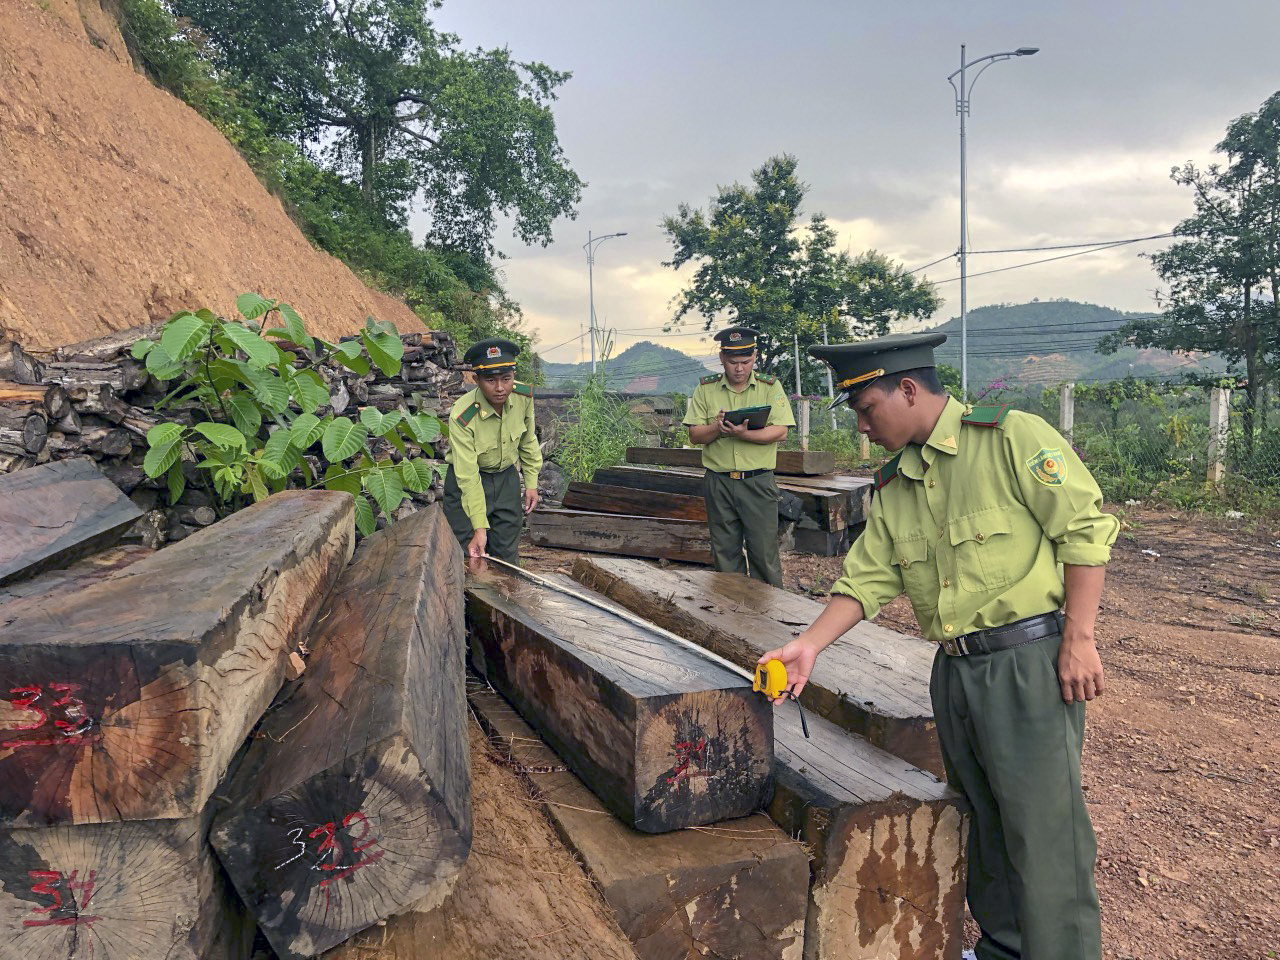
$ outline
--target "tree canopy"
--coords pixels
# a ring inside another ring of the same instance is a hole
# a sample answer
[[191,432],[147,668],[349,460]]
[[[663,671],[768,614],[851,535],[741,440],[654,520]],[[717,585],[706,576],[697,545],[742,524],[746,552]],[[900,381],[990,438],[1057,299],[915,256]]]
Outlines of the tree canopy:
[[1247,438],[1264,425],[1265,409],[1261,401],[1280,364],[1280,92],[1267,99],[1256,113],[1245,114],[1231,123],[1215,149],[1226,156],[1226,165],[1214,163],[1202,171],[1190,163],[1172,169],[1171,179],[1193,191],[1194,214],[1177,225],[1174,232],[1179,239],[1149,259],[1165,288],[1156,294],[1162,316],[1135,320],[1104,340],[1099,349],[1113,351],[1123,344],[1179,351],[1201,351],[1219,355],[1232,364],[1243,364],[1250,403],[1245,412]]
[[928,318],[941,303],[927,280],[915,278],[885,256],[873,250],[855,256],[836,249],[837,236],[823,214],[817,212],[801,225],[801,206],[808,187],[796,178],[796,158],[785,155],[772,158],[752,173],[752,184],[721,187],[706,212],[681,204],[676,215],[664,218],[663,226],[675,253],[664,265],[678,269],[689,263],[697,264],[689,286],[675,298],[674,326],[695,313],[708,331],[714,324],[741,323],[763,332],[758,368],[779,376],[799,393],[819,392],[826,373],[813,364],[802,364],[802,382],[796,385],[792,353],[795,334],[801,349],[823,341],[824,323],[832,343],[883,335],[894,320]]
[[235,81],[271,133],[296,143],[324,166],[358,184],[365,204],[389,222],[404,226],[411,203],[421,203],[430,218],[430,243],[483,260],[494,255],[493,237],[499,216],[510,216],[517,236],[526,243],[549,243],[554,219],[572,215],[584,184],[569,166],[558,141],[551,106],[568,75],[540,63],[516,61],[507,49],[463,50],[458,37],[436,30],[428,15],[440,0],[172,0],[173,12],[190,20],[207,38],[216,66]]

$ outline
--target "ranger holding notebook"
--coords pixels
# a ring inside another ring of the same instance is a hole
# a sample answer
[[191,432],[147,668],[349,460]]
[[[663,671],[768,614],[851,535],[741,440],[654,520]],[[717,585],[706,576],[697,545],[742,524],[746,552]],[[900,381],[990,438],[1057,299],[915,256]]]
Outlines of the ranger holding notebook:
[[777,533],[779,493],[774,479],[777,445],[786,439],[787,428],[796,422],[778,378],[754,372],[758,332],[749,328],[735,325],[716,334],[724,373],[703,377],[691,397],[683,422],[688,428],[691,442],[703,446],[702,463],[706,470],[703,487],[715,570],[746,574],[775,586],[783,586]]

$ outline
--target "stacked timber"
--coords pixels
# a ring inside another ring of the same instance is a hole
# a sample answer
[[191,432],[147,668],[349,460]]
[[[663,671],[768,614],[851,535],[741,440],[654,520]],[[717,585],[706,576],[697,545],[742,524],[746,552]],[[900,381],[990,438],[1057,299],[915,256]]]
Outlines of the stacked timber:
[[295,960],[319,954],[363,929],[426,900],[431,907],[443,900],[467,857],[471,839],[470,779],[464,675],[463,578],[461,552],[438,505],[414,514],[365,539],[319,615],[306,672],[286,689],[262,722],[233,778],[219,790],[231,803],[215,820],[211,840],[229,876],[279,957]]
[[609,814],[603,805],[499,695],[477,685],[469,694],[470,703],[501,759],[524,774],[558,833],[586,868],[641,960],[800,960],[808,898],[809,852],[761,813],[700,829],[653,835],[639,833]]
[[[130,353],[134,341],[156,333],[156,328],[138,328],[32,355],[13,342],[0,342],[0,474],[44,463],[86,456],[97,462],[107,476],[149,514],[131,534],[151,546],[182,539],[218,519],[204,477],[192,469],[181,501],[162,507],[164,479],[149,480],[141,467],[147,450],[146,433],[161,420],[154,408],[173,385],[155,380]],[[463,387],[454,345],[446,333],[428,332],[401,335],[406,348],[399,374],[389,378],[374,366],[363,376],[335,363],[321,363],[316,369],[328,387],[329,402],[316,412],[352,415],[359,406],[429,413],[445,418],[454,395]],[[163,419],[191,423],[193,409],[180,403],[165,406]],[[411,495],[421,503],[431,503],[440,496],[439,479],[433,489]],[[426,455],[438,456],[442,446]]]
[[350,555],[354,535],[352,499],[343,493],[281,493],[158,554],[125,549],[6,587],[0,598],[0,923],[8,933],[0,956],[27,958],[244,958],[253,932],[225,884],[207,839],[215,790],[244,740],[278,690],[318,608]]
[[[778,450],[775,471],[778,475],[814,476],[832,473],[835,469],[834,455],[826,451],[800,451]],[[629,447],[626,454],[628,463],[699,468],[702,464],[700,448]]]
[[[781,829],[805,842],[814,856],[805,938],[806,959],[905,957],[954,960],[960,955],[966,820],[958,797],[922,766],[940,772],[941,765],[927,691],[932,645],[866,623],[826,651],[801,700],[809,709],[807,737],[792,703],[775,709],[775,788],[767,813]],[[790,640],[816,617],[822,605],[734,574],[695,570],[660,570],[640,561],[583,557],[574,565],[574,578],[635,613],[744,667],[753,667],[761,654]]]
[[[769,789],[772,764],[772,710],[743,678],[629,618],[520,576],[490,569],[471,573],[467,586],[467,614],[473,630],[472,659],[490,683],[516,707],[615,816],[640,832],[657,833],[748,815],[761,807]],[[556,583],[578,590],[574,582],[559,577]]]
[[[661,627],[686,638],[745,669],[753,669],[761,654],[790,642],[825,609],[821,603],[735,574],[701,570],[662,570],[641,561],[601,557],[579,557],[572,568],[575,580]],[[911,763],[942,777],[943,772],[929,692],[929,681],[935,645],[864,621],[827,649],[801,695],[801,704],[809,711]]]

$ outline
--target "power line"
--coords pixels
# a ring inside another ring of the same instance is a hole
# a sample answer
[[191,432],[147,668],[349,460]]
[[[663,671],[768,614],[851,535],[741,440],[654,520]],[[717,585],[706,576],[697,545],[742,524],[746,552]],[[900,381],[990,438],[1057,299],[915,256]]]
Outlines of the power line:
[[[1135,240],[1130,240],[1061,255],[984,271],[968,274],[969,278],[979,277],[1023,268],[1027,267],[1112,249],[1139,241]],[[933,281],[935,285],[959,281],[960,277],[953,277],[945,280]]]
[[1103,249],[1112,246],[1116,246],[1151,240],[1171,238],[1176,235],[1172,232],[1115,241],[1096,241],[1092,242],[1018,248],[968,251],[968,255],[1032,252],[1090,247],[1096,247]]

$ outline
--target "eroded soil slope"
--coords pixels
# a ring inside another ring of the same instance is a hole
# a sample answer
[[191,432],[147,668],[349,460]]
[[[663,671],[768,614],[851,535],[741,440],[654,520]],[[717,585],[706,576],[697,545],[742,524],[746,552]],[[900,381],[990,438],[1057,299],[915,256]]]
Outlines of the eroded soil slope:
[[123,46],[99,0],[0,0],[0,332],[36,348],[73,342],[167,318],[174,310],[206,306],[230,314],[237,293],[252,289],[293,303],[316,332],[334,337],[355,330],[370,313],[407,331],[423,327],[405,305],[365,287],[342,263],[312,247],[234,149],[215,128],[180,101],[149,83],[123,55]]

